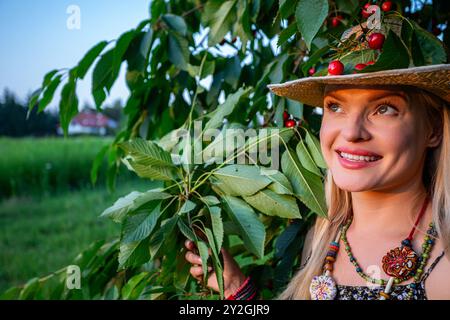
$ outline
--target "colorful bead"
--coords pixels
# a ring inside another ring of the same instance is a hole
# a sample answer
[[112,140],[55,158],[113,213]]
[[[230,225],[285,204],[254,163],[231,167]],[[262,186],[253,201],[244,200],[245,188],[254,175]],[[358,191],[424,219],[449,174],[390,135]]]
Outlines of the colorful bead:
[[310,287],[311,300],[332,300],[336,297],[337,291],[336,284],[333,279],[329,276],[323,275],[313,277]]

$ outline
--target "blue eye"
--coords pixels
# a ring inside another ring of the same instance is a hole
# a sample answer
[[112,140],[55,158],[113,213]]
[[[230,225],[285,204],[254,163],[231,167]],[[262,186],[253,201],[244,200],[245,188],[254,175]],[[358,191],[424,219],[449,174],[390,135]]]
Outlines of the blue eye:
[[377,113],[382,114],[395,114],[397,113],[397,109],[391,106],[384,104],[377,109]]
[[327,109],[328,109],[332,112],[340,112],[340,108],[341,108],[338,104],[334,103],[331,103],[327,104]]

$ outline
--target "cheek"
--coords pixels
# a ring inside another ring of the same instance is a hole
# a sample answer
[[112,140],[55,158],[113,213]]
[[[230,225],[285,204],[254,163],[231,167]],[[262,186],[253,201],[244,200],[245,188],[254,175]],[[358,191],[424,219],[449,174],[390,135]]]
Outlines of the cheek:
[[338,134],[339,130],[334,126],[324,121],[321,126],[320,133],[321,150],[323,155],[324,159],[328,166],[330,166],[331,160],[331,158],[333,154],[332,147],[335,140]]

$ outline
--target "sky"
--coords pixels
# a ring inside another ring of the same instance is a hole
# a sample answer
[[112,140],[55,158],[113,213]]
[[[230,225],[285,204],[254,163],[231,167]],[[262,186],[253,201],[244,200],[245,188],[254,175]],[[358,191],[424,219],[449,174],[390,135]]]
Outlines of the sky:
[[[70,68],[76,65],[86,52],[99,41],[117,39],[120,34],[137,26],[139,22],[149,17],[149,6],[150,0],[133,0],[129,1],[117,0],[0,0],[0,98],[6,87],[15,94],[20,101],[25,103],[28,96],[41,85],[43,77],[48,71],[61,68]],[[110,97],[106,100],[105,104],[111,103],[117,99],[126,100],[128,96],[128,90],[125,84],[124,75],[125,63],[119,77],[112,89]],[[92,69],[83,81],[79,82],[77,91],[81,107],[86,103],[94,104],[90,91],[92,74]],[[59,101],[59,92],[50,106],[54,110]]]

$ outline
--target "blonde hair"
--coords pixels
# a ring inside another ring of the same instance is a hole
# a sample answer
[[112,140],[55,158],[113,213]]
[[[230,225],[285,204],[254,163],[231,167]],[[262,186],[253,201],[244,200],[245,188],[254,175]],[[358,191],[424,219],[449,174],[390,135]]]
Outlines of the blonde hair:
[[[446,102],[432,94],[416,88],[402,88],[407,94],[409,98],[420,107],[426,107],[426,125],[430,128],[435,130],[442,140],[437,147],[428,149],[423,172],[424,184],[431,199],[433,218],[439,237],[444,245],[445,254],[449,257],[450,231],[450,110]],[[334,183],[331,173],[327,172],[325,180],[325,194],[328,211],[328,218],[317,217],[312,231],[313,235],[310,245],[310,255],[306,263],[294,276],[284,291],[277,299],[310,299],[309,286],[313,277],[322,273],[323,264],[328,250],[329,243],[334,240],[339,228],[347,218],[352,209],[351,193],[341,189]],[[308,254],[307,250],[303,250],[303,254]]]

